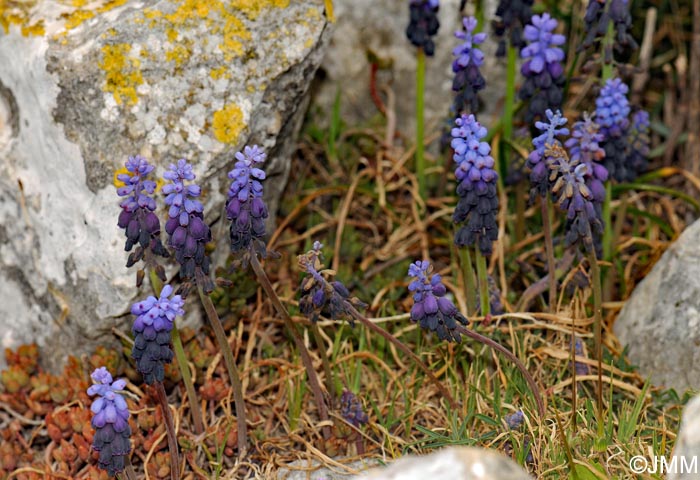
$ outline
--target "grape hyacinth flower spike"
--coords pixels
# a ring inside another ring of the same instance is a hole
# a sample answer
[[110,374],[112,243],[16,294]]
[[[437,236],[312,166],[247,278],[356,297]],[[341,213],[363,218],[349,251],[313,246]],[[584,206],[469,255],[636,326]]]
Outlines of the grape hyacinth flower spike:
[[632,19],[629,10],[629,0],[589,0],[584,18],[586,35],[579,49],[587,48],[594,44],[597,39],[605,37],[608,30],[609,23],[613,21],[615,36],[614,40],[611,45],[606,45],[605,60],[612,59],[612,49],[613,45],[617,50],[622,50],[624,46],[633,49],[637,49],[637,43],[629,32],[632,25]]
[[649,135],[650,127],[649,115],[647,111],[643,110],[638,110],[632,114],[632,119],[628,133],[628,152],[626,164],[628,173],[627,180],[632,181],[637,176],[647,170],[648,166],[649,145],[650,141]]
[[551,183],[549,179],[549,173],[545,156],[545,151],[548,146],[557,145],[561,146],[561,142],[555,137],[569,134],[569,130],[565,127],[567,120],[557,109],[556,114],[550,110],[545,111],[548,122],[538,120],[535,124],[536,128],[544,133],[534,138],[532,142],[535,148],[528,157],[526,165],[530,170],[531,192],[531,197],[538,195],[544,197],[549,194],[551,187]]
[[565,82],[563,62],[565,57],[564,51],[559,47],[565,43],[564,35],[553,33],[559,23],[547,13],[540,15],[534,15],[531,20],[532,24],[528,24],[525,28],[524,35],[529,44],[521,49],[521,57],[525,60],[521,68],[525,81],[519,92],[520,100],[529,101],[525,119],[528,124],[537,119],[543,119],[547,109],[559,109],[563,100],[563,90]]
[[437,17],[437,13],[439,9],[439,0],[409,0],[410,17],[409,24],[406,30],[406,34],[411,43],[417,47],[422,48],[426,55],[430,56],[434,55],[435,47],[432,37],[437,34],[439,27],[439,21]]
[[473,34],[477,26],[477,20],[472,16],[463,18],[464,31],[458,31],[454,34],[458,39],[463,40],[462,44],[454,48],[453,55],[456,57],[452,64],[452,69],[455,74],[451,90],[457,92],[452,113],[458,115],[469,110],[473,113],[478,110],[478,92],[485,87],[485,81],[479,70],[484,61],[484,53],[477,47],[485,41],[486,33]]
[[414,304],[410,313],[412,321],[420,324],[422,328],[435,332],[441,340],[453,341],[457,343],[461,342],[461,337],[457,329],[457,323],[467,326],[468,321],[445,295],[446,289],[439,274],[432,274],[432,267],[429,261],[417,261],[409,266],[408,275],[413,279],[407,288],[413,293]]
[[602,222],[599,211],[595,207],[593,194],[587,184],[585,177],[587,170],[587,165],[575,160],[570,160],[565,150],[559,145],[552,145],[547,147],[546,154],[550,172],[550,180],[553,184],[552,192],[556,198],[558,207],[567,214],[567,232],[565,238],[565,246],[571,246],[578,243],[582,245],[587,253],[592,251],[594,243],[592,233],[602,233]]
[[534,0],[499,0],[495,14],[499,18],[493,22],[494,31],[497,37],[500,37],[496,54],[497,57],[503,57],[506,53],[506,33],[510,43],[514,48],[519,49],[523,47],[525,43],[523,37],[523,26],[529,22],[531,17],[531,10]]
[[611,177],[620,182],[633,178],[633,174],[627,171],[629,167],[627,164],[629,116],[631,109],[627,97],[629,87],[618,78],[614,78],[606,81],[596,101],[596,121],[601,127],[600,131],[604,138],[602,145],[605,151],[605,157],[604,164]]
[[200,267],[204,274],[208,274],[210,261],[205,252],[205,246],[211,239],[211,232],[203,217],[203,206],[200,201],[195,198],[201,195],[201,188],[195,184],[186,185],[185,182],[195,180],[195,175],[191,165],[181,158],[176,164],[171,164],[163,177],[171,182],[163,186],[163,193],[167,195],[165,201],[169,207],[168,214],[169,218],[164,227],[169,236],[168,244],[175,250],[175,258],[181,267],[180,272],[181,279],[189,279],[195,276],[195,268]]
[[127,381],[123,379],[113,381],[111,374],[105,367],[99,367],[90,375],[95,384],[86,389],[89,396],[99,396],[92,402],[91,409],[93,415],[91,424],[95,431],[92,448],[99,453],[98,465],[102,469],[107,471],[109,476],[113,477],[125,469],[127,456],[131,450],[131,429],[128,422],[130,414],[125,399],[119,392],[124,390]]
[[160,239],[160,221],[155,213],[156,205],[153,195],[156,189],[156,182],[147,179],[148,175],[154,170],[154,166],[150,165],[144,157],[138,155],[128,157],[125,166],[128,173],[119,173],[116,179],[125,184],[117,189],[117,194],[121,197],[126,197],[120,202],[121,211],[118,221],[118,226],[125,230],[126,241],[125,251],[129,252],[136,246],[136,250],[130,254],[126,267],[130,267],[143,258],[148,262],[152,262],[152,258],[146,252],[165,257],[169,256]]
[[313,322],[317,322],[320,316],[334,320],[347,319],[354,327],[354,319],[347,306],[346,301],[356,309],[364,309],[366,305],[355,297],[350,298],[350,293],[343,283],[337,280],[329,281],[326,277],[332,277],[336,272],[323,268],[321,250],[324,246],[319,242],[315,240],[312,250],[303,255],[298,256],[298,261],[300,268],[307,273],[301,284],[301,298],[299,304],[300,312]]
[[455,174],[458,183],[457,192],[459,199],[452,219],[456,223],[467,223],[460,227],[455,237],[455,244],[460,247],[477,245],[483,255],[488,256],[492,251],[492,244],[498,237],[498,227],[496,221],[498,206],[498,200],[496,188],[497,178],[494,159],[490,155],[491,148],[488,143],[481,141],[487,134],[487,130],[472,115],[463,115],[455,120],[455,126],[452,130],[452,140],[451,145],[454,150],[453,160],[457,163]]
[[586,165],[586,182],[592,193],[594,202],[601,207],[605,199],[605,188],[604,183],[608,178],[608,171],[602,163],[605,157],[605,152],[600,145],[604,138],[597,123],[593,121],[593,117],[584,111],[584,119],[575,123],[572,129],[571,138],[565,141],[565,145],[569,150],[570,157],[572,161],[576,161]]
[[265,234],[265,220],[268,216],[268,210],[263,198],[263,187],[261,183],[266,177],[265,172],[256,165],[263,165],[267,155],[255,144],[253,147],[246,146],[243,151],[235,154],[236,162],[233,169],[227,175],[232,181],[229,189],[226,207],[227,217],[231,222],[230,231],[230,242],[232,253],[237,254],[243,252],[243,258],[251,245],[265,258],[265,245],[262,240]]
[[184,301],[180,295],[175,295],[171,298],[173,287],[165,284],[158,299],[150,295],[146,300],[133,304],[130,312],[136,316],[132,329],[134,336],[134,346],[132,352],[132,356],[136,361],[137,370],[142,374],[146,383],[150,385],[156,382],[162,382],[164,378],[164,365],[171,362],[174,354],[170,347],[171,332],[175,318],[184,315]]

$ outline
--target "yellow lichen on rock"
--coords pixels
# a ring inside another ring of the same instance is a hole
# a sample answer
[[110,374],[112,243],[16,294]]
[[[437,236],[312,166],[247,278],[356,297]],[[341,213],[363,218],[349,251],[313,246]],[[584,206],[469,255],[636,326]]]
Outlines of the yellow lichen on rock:
[[37,23],[27,26],[21,26],[21,32],[23,36],[43,36],[45,33],[45,29],[43,20],[39,20]]
[[271,8],[287,8],[289,5],[289,0],[231,0],[230,4],[233,9],[238,10],[245,14],[249,19],[254,20],[259,15],[261,11]]
[[136,87],[144,82],[140,69],[140,59],[129,56],[131,49],[131,45],[127,44],[109,44],[102,47],[103,57],[102,61],[99,65],[105,72],[105,84],[102,90],[112,93],[117,104],[134,104],[138,102],[138,98],[136,92]]
[[66,19],[65,26],[66,31],[71,30],[81,25],[84,21],[89,19],[95,16],[95,12],[90,10],[86,10],[78,9],[70,14],[66,15]]
[[229,73],[228,68],[225,64],[221,66],[216,68],[210,71],[210,75],[212,79],[217,80],[223,78],[230,78],[231,76],[230,71]]
[[20,27],[23,36],[43,36],[45,32],[43,19],[39,19],[31,23],[31,9],[37,3],[32,1],[22,2],[10,2],[6,0],[0,0],[0,24],[7,35],[11,25],[16,25]]
[[238,143],[238,139],[245,126],[242,110],[235,104],[228,104],[222,109],[213,113],[213,119],[212,126],[215,138],[222,143],[234,144]]
[[170,61],[174,61],[177,67],[182,66],[190,57],[191,53],[190,42],[183,42],[176,45],[170,50],[166,51],[166,60]]

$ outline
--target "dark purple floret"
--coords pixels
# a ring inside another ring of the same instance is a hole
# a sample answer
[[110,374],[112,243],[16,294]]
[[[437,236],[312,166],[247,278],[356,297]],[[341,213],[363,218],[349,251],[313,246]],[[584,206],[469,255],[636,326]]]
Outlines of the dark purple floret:
[[552,192],[557,200],[557,206],[567,214],[567,229],[565,240],[566,247],[580,243],[586,251],[591,251],[594,247],[594,240],[593,235],[602,233],[602,221],[600,217],[600,212],[596,207],[593,195],[585,180],[587,165],[569,159],[565,150],[559,145],[548,145],[545,154],[550,173],[550,181],[553,182]]
[[524,120],[530,125],[535,119],[544,119],[546,110],[551,109],[555,110],[561,107],[563,100],[563,91],[565,83],[563,62],[565,57],[564,51],[559,47],[565,43],[564,35],[553,33],[559,23],[547,13],[543,14],[532,16],[532,23],[525,27],[524,36],[528,43],[521,51],[521,57],[525,60],[521,68],[525,81],[520,89],[519,98],[525,101],[529,101]]
[[447,291],[442,283],[440,274],[432,274],[432,267],[429,261],[417,261],[409,266],[408,274],[412,279],[408,287],[409,291],[413,293],[414,304],[410,311],[412,321],[418,323],[423,328],[436,333],[440,339],[458,343],[461,342],[461,336],[457,329],[457,323],[467,326],[467,320],[457,309],[452,302],[445,296]]
[[228,175],[232,182],[229,189],[226,207],[227,217],[231,222],[230,231],[231,250],[235,254],[248,251],[252,243],[258,250],[264,252],[265,246],[263,240],[265,233],[265,221],[268,216],[268,209],[262,197],[263,193],[263,187],[260,181],[266,178],[265,172],[257,166],[265,162],[266,155],[256,144],[253,147],[246,146],[243,151],[235,153],[236,163]]
[[203,205],[195,198],[200,196],[201,190],[199,186],[195,184],[185,185],[185,181],[193,181],[195,177],[192,167],[185,159],[179,159],[177,165],[171,164],[163,177],[171,182],[163,186],[163,193],[167,195],[165,201],[169,208],[168,214],[169,218],[165,225],[165,229],[169,236],[168,245],[175,249],[175,258],[181,266],[180,277],[186,279],[194,277],[195,270],[198,266],[204,273],[208,274],[210,261],[205,252],[205,245],[212,239],[210,230],[203,217]]
[[368,416],[364,411],[361,403],[359,399],[355,394],[348,390],[344,390],[341,396],[340,403],[341,401],[341,416],[349,423],[358,429],[362,424],[367,424],[369,420]]
[[586,181],[593,195],[595,202],[602,205],[605,199],[605,188],[604,183],[608,178],[608,171],[602,163],[605,157],[605,150],[599,145],[604,141],[604,137],[600,130],[599,126],[586,111],[584,114],[584,120],[576,122],[573,126],[571,137],[564,144],[569,150],[570,157],[572,161],[576,161],[586,165],[587,169],[586,174]]
[[95,431],[92,448],[99,453],[98,466],[102,469],[107,471],[109,476],[113,477],[124,470],[126,457],[131,451],[130,435],[131,431],[128,421],[130,414],[125,399],[119,392],[124,390],[127,381],[123,379],[113,381],[111,375],[105,367],[100,367],[90,375],[95,384],[89,387],[87,392],[90,396],[99,395],[92,403],[91,408],[93,415],[91,424]]
[[[590,374],[590,369],[588,365],[582,362],[574,361],[574,367],[576,375],[586,375]],[[580,338],[576,338],[574,345],[575,356],[580,357],[586,357],[583,343]]]
[[521,49],[525,44],[523,36],[523,29],[526,24],[530,22],[531,15],[531,8],[534,2],[533,0],[500,0],[495,13],[499,19],[493,21],[493,26],[496,36],[500,38],[496,55],[499,57],[505,56],[506,52],[506,35],[508,36],[511,46],[517,49]]
[[[586,12],[584,19],[586,35],[580,49],[591,47],[597,41],[605,37],[609,25],[612,20],[615,34],[614,45],[615,49],[619,51],[626,47],[633,49],[637,49],[637,43],[629,32],[632,22],[631,16],[629,10],[628,0],[589,0]],[[612,51],[605,52],[606,59],[612,59]]]
[[409,6],[410,12],[410,17],[409,24],[406,30],[406,34],[411,43],[417,47],[422,48],[427,56],[433,56],[435,47],[432,37],[437,34],[439,27],[439,22],[437,16],[439,8],[439,0],[410,0]]
[[336,273],[323,268],[321,250],[323,245],[317,241],[313,243],[313,249],[303,255],[298,256],[298,262],[300,267],[306,274],[301,283],[301,298],[299,304],[300,312],[315,323],[322,316],[326,318],[335,320],[346,319],[354,327],[354,318],[351,313],[350,306],[356,310],[366,308],[365,304],[355,297],[351,298],[349,290],[339,281],[328,280]]
[[550,193],[552,184],[549,177],[549,172],[545,154],[546,149],[550,146],[557,145],[561,146],[561,142],[555,137],[569,134],[569,130],[565,126],[568,120],[557,110],[555,114],[549,109],[545,112],[548,122],[542,121],[537,121],[534,126],[544,133],[532,139],[533,146],[535,147],[528,157],[526,167],[530,169],[531,192],[531,197],[538,195],[544,197]]
[[475,113],[478,109],[478,92],[485,87],[485,81],[479,70],[484,61],[484,53],[477,47],[485,41],[486,33],[473,33],[477,26],[477,20],[473,17],[464,17],[463,22],[464,30],[456,32],[455,36],[464,42],[453,50],[453,55],[456,57],[452,64],[452,69],[455,74],[452,87],[456,94],[453,110],[455,116],[470,111]]
[[482,140],[487,134],[487,130],[475,119],[474,115],[463,115],[455,120],[455,127],[452,131],[452,140],[451,145],[454,150],[453,158],[456,163],[455,176],[458,182],[457,191],[459,198],[453,217],[455,223],[467,223],[460,227],[455,236],[455,245],[460,246],[477,246],[484,255],[490,255],[492,251],[492,244],[498,237],[498,228],[496,220],[498,208],[498,200],[496,188],[497,176],[494,159],[490,155],[490,145]]
[[120,204],[122,211],[119,216],[118,226],[125,230],[126,239],[125,250],[130,252],[136,244],[137,250],[129,256],[127,267],[131,266],[144,257],[147,250],[164,257],[168,257],[168,253],[161,243],[160,236],[160,221],[155,213],[156,203],[153,197],[156,187],[156,183],[146,178],[154,170],[154,166],[150,165],[146,159],[138,155],[128,157],[125,166],[129,174],[117,174],[117,179],[125,184],[117,189],[117,194],[124,198]]
[[525,418],[524,414],[522,410],[519,410],[515,412],[504,417],[504,420],[509,429],[514,430],[519,428],[523,423]]
[[650,140],[649,135],[650,125],[648,112],[642,110],[638,110],[632,115],[632,119],[628,133],[628,152],[626,164],[626,169],[627,173],[625,181],[632,181],[640,174],[648,169],[649,144]]
[[162,289],[159,300],[150,295],[146,300],[133,304],[130,312],[136,316],[132,329],[134,337],[134,346],[132,352],[132,356],[136,361],[137,370],[143,375],[145,383],[151,384],[164,381],[164,364],[172,362],[173,352],[170,347],[171,332],[175,318],[184,314],[183,306],[185,302],[180,295],[176,295],[169,299],[174,289],[169,285],[165,285]]

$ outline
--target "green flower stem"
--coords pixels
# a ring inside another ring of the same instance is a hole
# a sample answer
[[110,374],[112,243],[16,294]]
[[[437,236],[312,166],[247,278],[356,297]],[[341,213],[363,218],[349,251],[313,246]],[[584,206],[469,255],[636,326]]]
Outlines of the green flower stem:
[[603,245],[603,260],[610,262],[612,250],[613,236],[611,208],[612,194],[612,184],[610,180],[606,184],[606,193],[603,205],[602,213],[603,219],[603,237],[602,241]]
[[[502,151],[501,157],[504,162],[508,163],[510,159],[510,150],[511,152],[510,141],[512,140],[513,120],[515,105],[516,79],[517,73],[517,50],[509,43],[507,47],[506,86],[505,99],[503,117],[503,133],[501,145]],[[499,181],[502,182],[502,173],[507,170],[508,165],[500,165],[499,172]]]
[[198,268],[196,272],[198,293],[208,318],[212,326],[228,372],[233,393],[237,420],[238,438],[238,452],[239,458],[243,457],[247,449],[248,442],[247,437],[247,429],[244,397],[242,389],[242,384],[236,366],[231,348],[215,307],[210,297],[204,292],[203,285],[203,272]]
[[587,234],[588,242],[585,246],[588,253],[591,271],[591,279],[593,286],[594,310],[594,333],[595,353],[597,361],[598,377],[597,388],[596,392],[598,420],[598,432],[599,436],[603,435],[605,426],[603,413],[602,376],[602,299],[601,276],[598,261],[592,241],[592,233],[589,225]]
[[346,308],[354,318],[360,322],[373,332],[381,336],[385,339],[393,344],[406,355],[412,359],[416,364],[425,374],[432,383],[437,387],[441,394],[448,402],[453,410],[459,407],[450,393],[446,388],[435,376],[429,368],[413,351],[397,338],[390,333],[374,323],[369,319],[365,317],[359,312],[346,300],[344,304]]
[[[200,406],[189,368],[188,363],[181,339],[180,334],[175,321],[173,321],[173,328],[171,332],[171,338],[173,345],[173,349],[178,367],[180,371],[183,383],[189,400],[194,429],[197,435],[201,435],[204,431],[203,421]],[[149,269],[149,276],[152,288],[156,296],[159,297],[163,286],[161,281],[154,269]]]
[[328,397],[331,409],[334,409],[334,400],[336,391],[333,378],[334,379],[330,362],[326,353],[325,344],[318,325],[314,323],[311,327],[311,330],[321,359],[326,382],[326,388],[328,393]]
[[489,338],[457,324],[457,330],[459,333],[469,337],[501,353],[513,363],[522,373],[535,398],[540,418],[544,420],[545,414],[545,406],[539,388],[534,379],[525,366],[514,354],[500,344]]
[[[320,419],[324,422],[330,420],[321,387],[309,353],[298,331],[287,310],[284,306],[274,290],[270,281],[258,260],[255,251],[251,245],[250,252],[250,263],[257,277],[260,284],[263,288],[272,302],[279,315],[284,319],[285,325],[289,331],[298,350],[307,373],[309,381],[319,412]],[[324,438],[329,439],[332,433],[330,427],[326,425],[322,428]],[[329,395],[333,394],[329,391]]]
[[476,307],[475,303],[476,299],[475,293],[477,289],[474,274],[474,269],[469,246],[459,250],[462,261],[462,269],[465,282],[465,294],[466,300],[467,316],[471,315],[476,311]]
[[477,245],[475,249],[477,275],[479,283],[479,290],[481,313],[482,316],[486,317],[490,315],[490,303],[488,281],[488,274],[486,260]]
[[179,467],[180,463],[178,451],[177,435],[175,429],[172,414],[170,410],[165,390],[162,382],[155,382],[154,386],[155,386],[157,393],[159,402],[161,406],[166,428],[167,438],[171,461],[170,474],[171,480],[180,480]]
[[421,198],[425,199],[426,188],[425,179],[424,139],[424,91],[426,62],[425,53],[421,47],[417,51],[416,89],[416,140],[415,163],[416,171],[419,187],[419,193]]
[[545,241],[545,252],[547,260],[549,284],[549,309],[550,313],[554,313],[556,309],[556,297],[557,283],[555,262],[554,255],[553,237],[551,217],[550,213],[552,209],[552,202],[548,195],[546,198],[540,198],[541,202],[541,211]]

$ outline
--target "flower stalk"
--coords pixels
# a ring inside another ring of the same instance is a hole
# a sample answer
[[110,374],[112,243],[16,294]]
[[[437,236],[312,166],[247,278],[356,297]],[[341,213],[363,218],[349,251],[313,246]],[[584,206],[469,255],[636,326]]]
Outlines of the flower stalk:
[[[264,270],[260,264],[254,251],[251,249],[249,257],[250,264],[257,277],[259,282],[272,302],[272,304],[284,321],[287,329],[292,336],[294,342],[300,354],[301,358],[306,370],[309,381],[319,412],[320,419],[324,422],[330,419],[323,395],[318,377],[315,370],[309,353],[291,317],[274,290],[271,283]],[[327,425],[322,428],[324,438],[328,439],[331,435],[331,428]],[[330,396],[333,392],[328,392]]]
[[245,405],[241,382],[230,345],[222,324],[215,307],[210,297],[204,292],[204,286],[208,283],[204,277],[204,273],[198,268],[196,271],[196,277],[197,289],[200,299],[210,323],[214,331],[226,367],[233,392],[237,421],[238,457],[242,458],[247,450],[248,443]]

